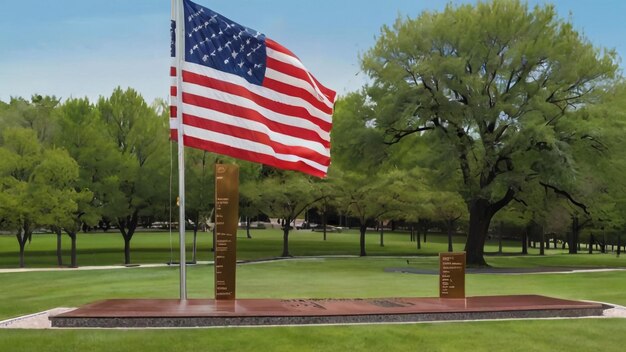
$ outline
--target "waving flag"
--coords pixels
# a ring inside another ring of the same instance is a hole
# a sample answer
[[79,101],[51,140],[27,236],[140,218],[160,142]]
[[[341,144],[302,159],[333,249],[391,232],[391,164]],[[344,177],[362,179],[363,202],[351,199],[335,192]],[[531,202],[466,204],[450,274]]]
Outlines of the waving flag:
[[[203,6],[184,0],[184,22],[181,28],[184,32],[184,53],[175,53],[175,28],[178,24],[172,18],[172,55],[174,63],[177,55],[184,55],[181,72],[176,72],[176,64],[171,67],[172,84],[171,91],[171,120],[172,138],[176,139],[178,124],[176,117],[178,108],[182,111],[184,145],[284,169],[295,170],[320,177],[325,176],[330,162],[330,134],[333,109],[336,93],[320,84],[291,51],[257,31],[241,25]],[[182,79],[180,93],[177,88],[177,79]]]

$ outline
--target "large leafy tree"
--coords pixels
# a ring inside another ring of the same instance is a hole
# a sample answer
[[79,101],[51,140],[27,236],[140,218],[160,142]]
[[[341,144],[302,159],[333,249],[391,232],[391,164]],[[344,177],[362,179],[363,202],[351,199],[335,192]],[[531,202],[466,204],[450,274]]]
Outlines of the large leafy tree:
[[30,100],[25,99],[20,97],[12,98],[8,104],[3,103],[5,108],[0,108],[0,128],[7,127],[20,127],[30,129],[35,131],[37,139],[45,145],[50,143],[56,127],[56,123],[52,116],[54,109],[59,105],[59,99],[54,96],[49,96],[33,95]]
[[270,216],[281,219],[283,226],[283,242],[282,257],[290,257],[289,244],[289,236],[291,228],[291,223],[306,209],[319,200],[320,196],[315,191],[310,177],[299,173],[274,169],[270,169],[267,176],[258,183],[260,189],[256,196],[260,200],[258,203],[261,207],[262,212]]
[[[55,130],[58,130],[53,112],[57,109],[59,101],[55,96],[49,96],[33,95],[30,100],[19,97],[11,98],[9,104],[2,103],[2,108],[0,108],[0,130],[8,128],[23,128],[33,131],[37,140],[43,148],[51,147],[52,138]],[[58,266],[62,265],[61,244],[62,233],[60,228],[54,224],[49,224],[50,228],[57,232],[57,248]],[[55,208],[55,210],[60,210],[60,208]]]
[[262,172],[265,167],[260,164],[243,161],[239,161],[240,168],[239,175],[240,186],[239,189],[239,217],[245,220],[246,228],[246,235],[248,239],[252,238],[250,232],[251,218],[256,217],[261,214],[264,205],[264,201],[261,197],[262,191],[261,191],[263,176]]
[[513,199],[528,183],[541,183],[554,191],[567,193],[567,182],[578,165],[570,145],[585,134],[575,122],[583,117],[579,109],[597,102],[605,87],[611,84],[617,68],[615,52],[598,50],[569,23],[557,17],[554,7],[549,5],[530,9],[523,2],[506,0],[482,2],[472,5],[448,6],[440,13],[425,12],[416,18],[399,19],[392,27],[384,27],[375,46],[363,56],[363,68],[371,78],[367,100],[375,111],[375,126],[386,133],[388,144],[419,137],[421,133],[436,133],[440,142],[437,153],[448,160],[455,160],[462,177],[462,192],[469,214],[469,232],[466,246],[468,265],[484,265],[483,248],[492,217]]
[[359,241],[360,256],[366,256],[366,233],[368,222],[381,219],[385,217],[391,217],[396,216],[399,209],[402,205],[400,201],[400,197],[404,191],[402,179],[405,173],[398,170],[390,172],[382,172],[375,174],[368,174],[351,171],[347,171],[340,174],[336,169],[337,181],[336,180],[337,200],[348,212],[359,221],[359,230],[360,234]]
[[199,225],[203,220],[209,217],[214,204],[214,167],[216,156],[206,151],[195,149],[186,149],[185,164],[186,208],[186,216],[194,225],[192,257],[192,261],[196,263],[197,255],[197,233]]
[[30,181],[36,167],[41,160],[42,147],[36,138],[36,133],[32,130],[14,127],[5,129],[2,134],[3,144],[0,150],[0,183],[0,210],[3,228],[15,231],[20,249],[19,262],[20,267],[24,267],[24,251],[26,243],[32,239],[32,234],[41,215],[40,209],[32,196],[35,194],[34,186]]
[[119,188],[120,155],[117,151],[116,145],[101,132],[106,129],[100,118],[98,110],[84,97],[83,99],[69,99],[55,110],[55,119],[57,128],[53,138],[54,145],[64,147],[80,166],[80,172],[78,181],[71,185],[74,190],[77,206],[76,211],[68,218],[60,219],[54,228],[59,232],[63,229],[71,239],[71,266],[77,266],[76,242],[78,233],[83,225],[92,226],[96,225],[101,218],[106,205],[122,200],[123,195]]
[[109,98],[101,98],[97,104],[97,109],[105,126],[105,136],[115,144],[119,159],[119,181],[118,186],[123,195],[120,199],[111,200],[107,205],[104,212],[105,216],[115,221],[124,239],[124,259],[126,264],[130,264],[130,243],[142,216],[146,216],[165,209],[163,205],[167,203],[168,188],[167,173],[169,164],[168,160],[166,119],[164,113],[147,105],[143,98],[134,89],[123,90],[117,87]]
[[[57,232],[57,256],[59,265],[63,265],[60,248],[61,229],[65,229],[71,237],[71,267],[77,267],[77,261],[76,234],[83,224],[82,219],[89,218],[89,214],[84,217],[86,206],[93,199],[93,193],[87,189],[80,188],[79,171],[79,164],[68,154],[67,150],[54,148],[44,151],[41,162],[35,169],[31,180],[35,187],[35,196],[40,213],[38,220],[38,225],[50,228]],[[69,229],[75,229],[71,234]]]
[[15,231],[20,249],[19,262],[20,268],[25,266],[24,254],[26,243],[31,241],[34,230],[41,226],[50,226],[54,224],[60,219],[68,217],[72,212],[76,211],[76,200],[70,185],[78,179],[78,165],[63,149],[44,149],[38,141],[36,132],[32,129],[17,127],[4,129],[0,146],[0,210],[0,227]]
[[[584,212],[579,209],[570,210],[573,216],[572,230],[576,227],[583,228],[583,226],[595,227],[596,230],[616,232],[616,242],[622,242],[619,233],[626,228],[625,216],[626,212],[626,180],[624,176],[626,169],[626,156],[623,152],[624,146],[623,132],[626,127],[626,82],[622,81],[608,97],[606,104],[599,106],[594,106],[589,113],[605,117],[603,124],[596,124],[589,126],[594,132],[585,137],[594,140],[594,152],[585,155],[591,161],[577,179],[579,186],[579,198],[589,211]],[[576,240],[579,234],[575,233],[574,240]],[[602,242],[606,242],[603,238]]]
[[328,223],[327,218],[328,214],[334,206],[336,202],[336,198],[339,191],[337,187],[338,182],[331,169],[330,174],[325,178],[317,180],[313,183],[314,191],[318,196],[319,199],[315,206],[320,214],[322,231],[323,235],[323,240],[327,241],[327,225]]

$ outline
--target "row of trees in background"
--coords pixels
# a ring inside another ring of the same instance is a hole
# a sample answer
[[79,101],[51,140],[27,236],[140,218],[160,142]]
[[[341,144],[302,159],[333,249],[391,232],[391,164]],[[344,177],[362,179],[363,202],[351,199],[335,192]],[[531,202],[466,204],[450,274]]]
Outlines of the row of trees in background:
[[[324,231],[329,214],[349,215],[360,228],[360,255],[365,255],[366,228],[392,220],[402,221],[420,234],[435,224],[450,235],[459,230],[466,232],[469,265],[484,265],[484,245],[491,228],[510,229],[545,244],[547,239],[560,238],[574,254],[580,242],[614,243],[626,225],[626,155],[622,152],[626,122],[626,87],[617,71],[615,52],[596,49],[568,23],[558,18],[552,5],[531,9],[517,1],[496,1],[474,5],[449,6],[441,13],[426,12],[414,19],[399,19],[393,27],[384,27],[374,47],[364,55],[362,65],[372,82],[361,90],[340,98],[336,105],[332,135],[332,161],[328,178],[322,180],[234,160],[198,150],[186,150],[187,216],[196,229],[211,217],[213,206],[213,163],[236,162],[241,166],[240,214],[247,220],[261,213],[289,224],[308,209],[317,208]],[[168,190],[176,188],[176,158],[168,138],[168,114],[166,105],[159,100],[150,107],[136,91],[117,89],[108,97],[92,103],[85,99],[58,100],[54,97],[15,98],[0,105],[0,228],[15,233],[20,247],[20,265],[24,266],[23,251],[35,228],[47,228],[57,233],[59,242],[64,231],[72,240],[72,266],[76,265],[76,236],[82,226],[118,227],[125,244],[125,262],[130,264],[130,243],[138,225],[167,220],[175,201]],[[282,256],[289,256],[289,225],[284,226]]]
[[113,223],[122,234],[125,244],[125,262],[130,262],[130,241],[142,217],[158,217],[167,210],[168,147],[167,116],[163,105],[148,106],[140,95],[132,89],[125,90],[116,89],[109,98],[102,98],[94,104],[85,99],[69,99],[62,103],[55,97],[33,96],[30,101],[16,97],[7,104],[0,103],[0,124],[1,128],[0,159],[0,227],[15,233],[20,247],[20,266],[24,266],[24,245],[31,240],[34,229],[47,228],[57,233],[59,261],[61,265],[60,242],[63,231],[72,239],[71,266],[77,266],[76,251],[77,233],[85,226],[94,226],[99,224],[106,229]]

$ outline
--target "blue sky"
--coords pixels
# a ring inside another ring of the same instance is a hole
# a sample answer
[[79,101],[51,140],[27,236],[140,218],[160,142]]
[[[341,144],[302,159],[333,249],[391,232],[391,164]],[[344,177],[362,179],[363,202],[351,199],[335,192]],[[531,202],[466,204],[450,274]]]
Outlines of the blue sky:
[[[0,100],[8,101],[11,96],[29,96],[35,93],[55,95],[62,98],[87,96],[91,99],[109,95],[116,86],[136,88],[149,102],[158,97],[166,98],[169,91],[169,34],[170,0],[1,0],[0,27]],[[342,94],[360,88],[366,79],[359,72],[358,56],[372,46],[382,24],[392,24],[398,15],[416,17],[422,10],[441,10],[449,0],[318,0],[314,1],[276,0],[196,0],[201,4],[221,13],[239,23],[260,31],[292,50],[321,82]],[[621,57],[626,56],[626,0],[562,0],[553,2],[562,17],[571,18],[576,28],[584,33],[596,46],[615,48]],[[543,4],[544,0],[534,0],[530,4]],[[456,4],[475,1],[451,1]]]

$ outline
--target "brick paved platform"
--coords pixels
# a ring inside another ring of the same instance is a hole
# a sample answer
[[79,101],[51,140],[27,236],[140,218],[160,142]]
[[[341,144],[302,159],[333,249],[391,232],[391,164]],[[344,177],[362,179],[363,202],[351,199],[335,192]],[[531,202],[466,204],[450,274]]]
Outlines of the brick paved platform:
[[184,302],[174,299],[114,299],[92,303],[66,313],[50,317],[53,327],[186,327],[209,326],[259,325],[328,324],[462,320],[563,317],[600,316],[605,308],[602,304],[560,299],[536,295],[516,295],[512,296],[480,296],[461,299],[419,298],[332,299],[240,299],[232,301],[218,301],[211,299],[191,299]]

